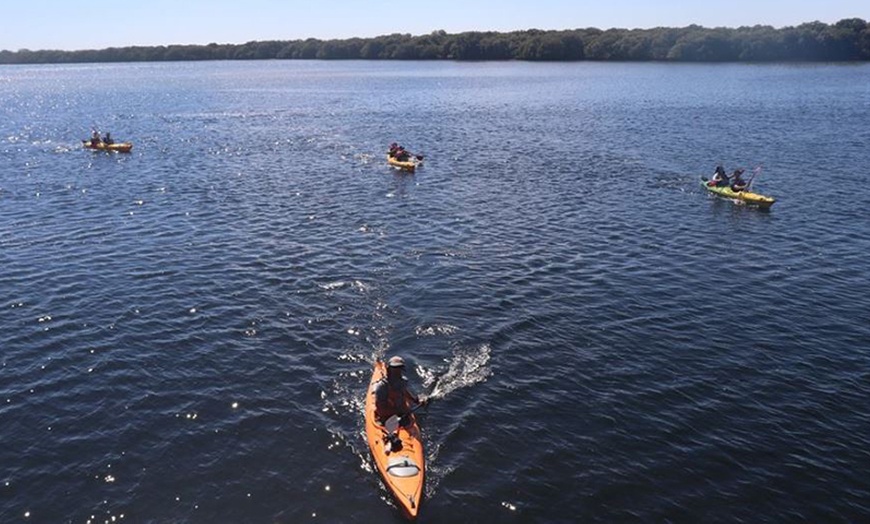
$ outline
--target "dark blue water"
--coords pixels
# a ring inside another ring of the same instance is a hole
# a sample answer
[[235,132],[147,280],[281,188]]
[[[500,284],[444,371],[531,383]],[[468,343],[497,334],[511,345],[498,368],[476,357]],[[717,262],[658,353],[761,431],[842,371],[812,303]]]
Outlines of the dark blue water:
[[[362,405],[373,358],[401,353],[415,389],[436,397],[422,418],[429,473],[420,522],[861,522],[870,518],[870,227],[870,66],[829,65],[487,64],[341,62],[205,63],[0,67],[0,522],[381,522],[401,519],[372,468],[363,434]],[[769,213],[710,198],[697,184],[717,165],[762,169],[754,187],[779,199]],[[383,151],[395,140],[426,156],[426,165],[411,177],[385,167]],[[92,153],[79,147],[93,125],[136,144],[130,155]]]

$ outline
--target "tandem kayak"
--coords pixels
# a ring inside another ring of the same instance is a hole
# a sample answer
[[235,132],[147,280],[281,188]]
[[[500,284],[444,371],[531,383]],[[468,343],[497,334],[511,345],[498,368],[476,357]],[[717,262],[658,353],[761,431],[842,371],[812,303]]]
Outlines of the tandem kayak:
[[93,143],[89,140],[82,140],[83,147],[87,149],[102,151],[130,152],[133,146],[132,142],[123,142],[108,144],[101,142]]
[[417,166],[422,164],[422,161],[417,159],[414,157],[409,157],[409,159],[405,161],[401,161],[387,154],[387,163],[390,165],[398,168],[405,171],[414,172]]
[[743,191],[735,192],[729,186],[721,187],[709,186],[706,178],[702,176],[701,181],[702,186],[708,191],[717,195],[736,201],[751,205],[757,206],[761,208],[770,208],[775,202],[774,198],[748,191]]
[[368,443],[379,474],[399,505],[403,513],[410,519],[416,519],[422,497],[425,472],[423,446],[419,427],[413,413],[407,415],[409,420],[407,426],[399,426],[396,432],[397,439],[390,442],[389,433],[385,425],[380,424],[375,417],[375,388],[378,381],[386,377],[386,366],[382,361],[376,361],[365,401],[365,424]]

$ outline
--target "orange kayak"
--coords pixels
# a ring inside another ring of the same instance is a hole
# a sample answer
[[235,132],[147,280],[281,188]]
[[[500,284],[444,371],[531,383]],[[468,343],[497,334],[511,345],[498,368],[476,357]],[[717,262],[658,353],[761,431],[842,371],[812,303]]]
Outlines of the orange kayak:
[[127,142],[107,144],[103,142],[92,143],[90,140],[83,140],[83,147],[94,150],[124,152],[130,152],[133,146],[132,142]]
[[397,436],[402,445],[390,444],[386,427],[378,423],[375,416],[375,399],[374,390],[377,382],[386,376],[386,368],[384,362],[376,361],[365,401],[365,420],[367,440],[378,471],[385,484],[392,494],[403,512],[410,519],[416,519],[422,497],[425,472],[423,447],[419,427],[413,413],[407,415],[410,420],[406,427],[399,426]]

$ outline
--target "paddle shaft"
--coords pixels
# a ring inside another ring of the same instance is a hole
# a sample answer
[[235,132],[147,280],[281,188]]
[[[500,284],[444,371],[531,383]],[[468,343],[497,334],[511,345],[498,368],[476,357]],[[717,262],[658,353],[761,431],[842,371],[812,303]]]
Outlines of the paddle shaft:
[[748,190],[751,186],[752,183],[756,177],[761,171],[761,167],[759,166],[753,171],[753,175],[752,175],[747,183],[745,190]]

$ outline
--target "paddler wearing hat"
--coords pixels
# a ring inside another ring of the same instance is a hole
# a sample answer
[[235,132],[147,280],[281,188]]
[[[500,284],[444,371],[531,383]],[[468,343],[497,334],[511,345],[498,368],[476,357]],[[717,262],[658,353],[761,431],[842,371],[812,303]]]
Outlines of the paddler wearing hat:
[[408,388],[408,382],[404,374],[405,363],[402,357],[394,356],[389,359],[386,367],[387,371],[386,376],[380,379],[377,383],[374,390],[375,396],[375,415],[379,423],[383,424],[391,416],[398,415],[400,418],[409,413],[418,405],[424,405],[428,399],[415,396]]

